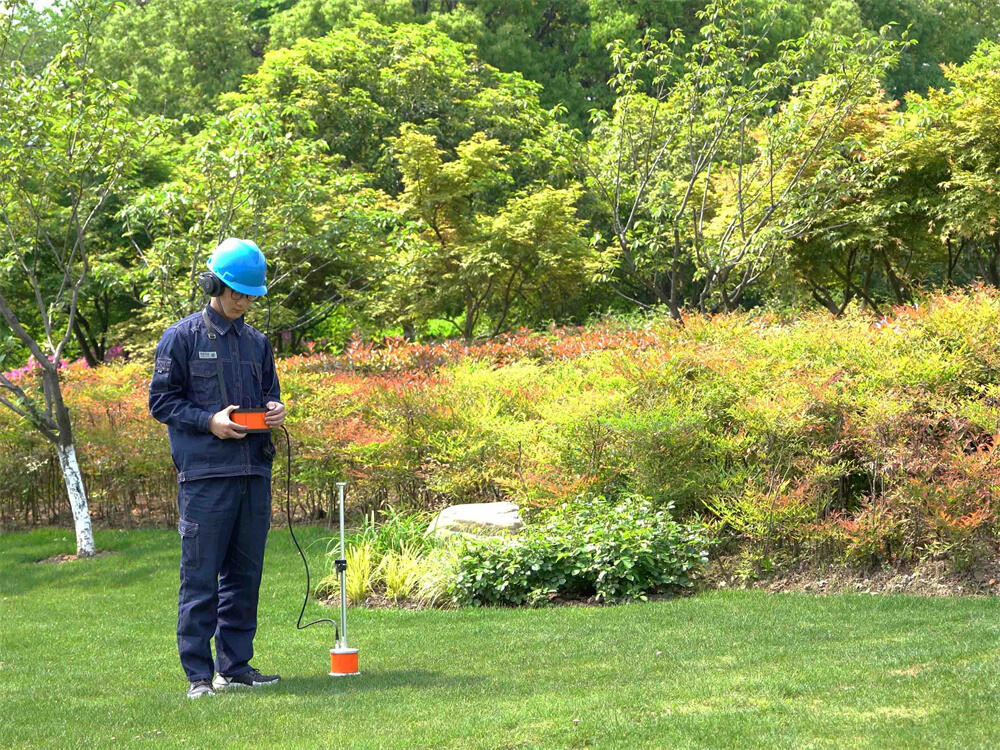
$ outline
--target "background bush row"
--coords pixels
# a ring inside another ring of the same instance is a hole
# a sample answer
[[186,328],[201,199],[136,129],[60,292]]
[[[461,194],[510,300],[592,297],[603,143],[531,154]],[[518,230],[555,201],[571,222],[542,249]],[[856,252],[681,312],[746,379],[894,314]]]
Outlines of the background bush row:
[[[840,559],[862,565],[944,558],[964,567],[992,553],[996,542],[998,469],[993,448],[1000,429],[1000,394],[995,337],[1000,325],[1000,296],[983,289],[965,294],[934,296],[883,318],[728,314],[687,318],[681,327],[662,317],[607,322],[598,327],[509,336],[482,347],[420,347],[389,339],[382,347],[359,347],[344,354],[293,357],[279,362],[292,445],[295,502],[301,514],[321,519],[334,507],[334,482],[347,477],[352,514],[384,508],[428,509],[459,502],[509,499],[529,507],[549,507],[587,492],[618,498],[634,492],[661,508],[672,505],[679,520],[705,520],[717,538],[761,566],[785,559]],[[175,494],[165,428],[148,417],[145,404],[149,365],[133,362],[92,369],[69,366],[63,372],[95,518],[117,525],[173,523]],[[68,510],[48,446],[5,411],[0,416],[0,513],[5,528],[68,520]],[[284,444],[279,432],[275,501],[283,498]]]

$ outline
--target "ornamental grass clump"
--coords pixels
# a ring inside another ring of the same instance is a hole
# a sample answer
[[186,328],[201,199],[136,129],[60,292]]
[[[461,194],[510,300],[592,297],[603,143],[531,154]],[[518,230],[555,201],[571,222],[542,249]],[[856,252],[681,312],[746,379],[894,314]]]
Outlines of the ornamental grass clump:
[[468,542],[457,563],[456,598],[460,604],[537,605],[558,597],[592,597],[605,603],[647,599],[649,594],[676,592],[690,587],[707,561],[710,542],[708,531],[701,523],[681,524],[671,518],[669,506],[656,506],[649,498],[629,494],[612,501],[602,495],[592,497],[583,496],[542,513],[516,536]]
[[[346,539],[346,557],[347,561],[346,588],[349,605],[361,605],[381,597],[399,605],[409,604],[424,607],[437,607],[453,605],[451,590],[455,575],[454,569],[457,553],[439,539],[425,533],[430,517],[428,513],[409,513],[388,508],[382,511],[379,518],[367,516],[360,530]],[[316,585],[315,594],[320,597],[339,598],[339,576],[333,563],[339,554],[339,540],[335,538],[329,542],[327,575]]]
[[[348,604],[361,605],[371,593],[375,581],[377,564],[374,546],[369,542],[361,541],[352,543],[346,546],[345,555],[347,566],[345,577],[345,587]],[[340,594],[339,574],[335,572],[326,576],[317,583],[315,590],[316,595],[322,597],[338,598]],[[331,559],[337,557],[337,552],[330,553]]]
[[453,544],[446,544],[431,550],[422,557],[417,572],[417,583],[411,599],[418,605],[424,607],[442,607],[454,604],[453,588],[457,575],[457,564],[459,559],[458,548]]
[[378,574],[383,582],[386,596],[394,602],[410,598],[415,591],[420,579],[420,572],[424,557],[419,549],[406,546],[403,550],[392,550],[383,557],[378,569]]

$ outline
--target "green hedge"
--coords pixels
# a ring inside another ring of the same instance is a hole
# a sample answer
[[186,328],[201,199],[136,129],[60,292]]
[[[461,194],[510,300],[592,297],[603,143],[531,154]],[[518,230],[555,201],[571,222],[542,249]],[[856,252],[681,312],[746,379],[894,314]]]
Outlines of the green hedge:
[[[300,507],[315,518],[334,508],[336,481],[347,478],[352,511],[378,507],[435,508],[446,504],[508,499],[529,507],[550,507],[583,494],[640,495],[684,521],[702,515],[728,550],[739,550],[757,568],[801,558],[837,559],[864,566],[945,558],[961,569],[995,553],[1000,479],[992,448],[1000,431],[1000,359],[995,340],[1000,327],[1000,300],[993,291],[977,290],[966,294],[934,296],[879,320],[857,313],[836,320],[825,314],[693,316],[681,327],[662,316],[533,334],[522,332],[482,346],[411,345],[394,338],[378,346],[356,343],[345,354],[295,357],[278,362],[294,448],[294,483]],[[108,524],[168,522],[175,506],[165,428],[146,413],[147,363],[132,363],[93,370],[69,368],[64,379],[95,515]],[[40,495],[52,485],[50,449],[7,412],[0,412],[0,520],[6,527],[47,520],[46,508],[66,506]]]

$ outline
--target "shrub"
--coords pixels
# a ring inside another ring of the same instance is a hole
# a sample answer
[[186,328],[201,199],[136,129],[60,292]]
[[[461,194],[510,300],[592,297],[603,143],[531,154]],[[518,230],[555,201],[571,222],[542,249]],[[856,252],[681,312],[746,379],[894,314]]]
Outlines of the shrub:
[[680,525],[670,517],[670,506],[656,508],[648,498],[627,494],[615,503],[600,495],[590,498],[583,497],[543,513],[515,537],[470,541],[458,561],[458,574],[455,584],[456,599],[463,604],[538,604],[558,595],[593,596],[600,601],[646,600],[648,594],[692,586],[694,575],[707,561],[709,543],[707,529],[699,524]]
[[[451,604],[450,590],[454,576],[455,550],[446,548],[436,537],[425,534],[431,516],[424,512],[405,512],[388,508],[376,519],[375,513],[366,517],[360,530],[345,540],[348,567],[346,585],[349,604],[362,605],[372,594],[383,594],[395,603],[406,601],[429,607]],[[316,585],[316,596],[339,597],[339,575],[335,570],[334,562],[339,553],[339,539],[333,538],[329,543],[327,575]]]
[[[878,318],[857,311],[833,320],[825,312],[783,317],[760,313],[686,317],[683,326],[653,315],[629,330],[608,323],[505,337],[469,348],[455,341],[420,347],[393,338],[378,345],[353,342],[342,355],[295,356],[278,361],[293,447],[292,503],[313,520],[335,517],[337,480],[349,480],[351,512],[389,507],[436,508],[446,504],[510,499],[525,507],[553,506],[580,495],[640,494],[684,520],[707,511],[720,523],[720,539],[772,567],[789,562],[844,561],[861,566],[918,562],[931,557],[965,569],[990,556],[998,543],[1000,467],[995,455],[1000,436],[1000,366],[994,334],[1000,324],[1000,291],[983,289],[950,296],[935,294]],[[147,415],[149,364],[135,360],[88,370],[72,364],[61,370],[95,525],[166,525],[176,523],[176,489],[165,428]],[[53,448],[9,409],[0,411],[0,529],[66,521],[68,504]],[[386,535],[420,538],[381,519],[370,524],[378,559],[397,544]],[[280,436],[275,482],[284,482],[284,446]],[[17,382],[36,394],[38,378],[26,372]]]
[[[370,542],[360,541],[346,546],[345,556],[347,563],[345,586],[348,603],[354,605],[362,604],[372,591],[375,582],[377,561],[374,546]],[[315,590],[317,596],[340,597],[339,573],[334,572],[327,575],[317,583]],[[330,553],[334,558],[337,553]]]
[[420,579],[420,570],[424,555],[417,549],[410,546],[399,551],[392,550],[383,557],[378,569],[378,573],[384,583],[386,596],[394,602],[410,598],[415,591]]
[[426,512],[408,512],[390,507],[381,510],[376,518],[375,512],[365,518],[361,529],[356,537],[357,541],[363,541],[371,544],[377,558],[380,559],[390,552],[426,552],[436,546],[437,542],[434,537],[424,534],[434,514]]
[[454,603],[453,590],[457,573],[458,553],[456,545],[444,545],[428,551],[421,559],[417,572],[417,585],[412,598],[418,605],[427,607],[442,606]]

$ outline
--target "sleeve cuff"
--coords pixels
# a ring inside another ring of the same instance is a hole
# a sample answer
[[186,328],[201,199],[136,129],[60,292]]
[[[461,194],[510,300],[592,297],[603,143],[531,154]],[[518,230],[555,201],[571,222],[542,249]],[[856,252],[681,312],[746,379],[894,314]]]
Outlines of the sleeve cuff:
[[210,425],[211,421],[214,416],[211,412],[205,412],[205,416],[202,420],[201,427],[203,431],[209,433],[211,432]]

